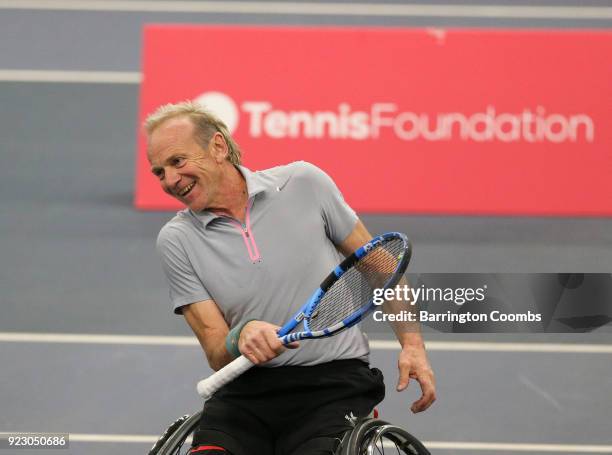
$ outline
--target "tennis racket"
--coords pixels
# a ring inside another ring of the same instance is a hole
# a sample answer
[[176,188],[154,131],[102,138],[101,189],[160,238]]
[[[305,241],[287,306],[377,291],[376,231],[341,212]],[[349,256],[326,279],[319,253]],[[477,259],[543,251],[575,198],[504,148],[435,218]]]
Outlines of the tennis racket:
[[[296,314],[277,332],[282,344],[305,339],[313,339],[332,336],[358,323],[374,307],[373,298],[375,289],[380,288],[385,289],[394,287],[404,274],[411,256],[411,243],[405,235],[397,232],[389,232],[374,238],[351,254],[329,274],[310,298]],[[197,386],[198,394],[206,399],[222,387],[255,365],[243,355],[236,359],[209,377],[199,382]],[[293,331],[302,323],[302,330]]]

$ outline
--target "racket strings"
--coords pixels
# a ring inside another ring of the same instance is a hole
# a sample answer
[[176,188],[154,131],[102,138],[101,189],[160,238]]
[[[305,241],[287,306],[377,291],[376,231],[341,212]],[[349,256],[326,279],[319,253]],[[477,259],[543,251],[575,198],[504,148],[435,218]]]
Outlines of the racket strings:
[[405,248],[403,240],[395,238],[378,245],[343,274],[327,291],[308,320],[308,326],[311,331],[322,330],[335,325],[370,304],[375,289],[383,287],[396,271],[400,260]]

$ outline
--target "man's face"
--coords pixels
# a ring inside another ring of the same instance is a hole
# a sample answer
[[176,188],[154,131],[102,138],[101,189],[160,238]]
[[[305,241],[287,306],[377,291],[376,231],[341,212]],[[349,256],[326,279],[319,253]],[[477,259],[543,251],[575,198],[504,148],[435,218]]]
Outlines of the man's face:
[[223,170],[222,166],[226,155],[222,149],[224,143],[216,134],[211,141],[206,151],[194,139],[194,125],[188,117],[176,117],[168,120],[155,129],[149,138],[148,158],[151,165],[151,170],[158,179],[164,191],[180,201],[195,212],[199,212],[214,205],[218,192],[219,184]]

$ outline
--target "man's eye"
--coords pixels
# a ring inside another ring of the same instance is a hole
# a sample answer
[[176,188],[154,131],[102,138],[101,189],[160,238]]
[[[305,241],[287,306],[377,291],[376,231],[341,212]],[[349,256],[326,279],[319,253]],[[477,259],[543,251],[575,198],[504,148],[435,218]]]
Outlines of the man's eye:
[[185,158],[181,157],[178,157],[174,159],[174,164],[176,167],[180,167],[184,165],[186,161],[185,162]]
[[162,179],[164,174],[163,170],[159,169],[155,170],[154,169],[153,173],[155,176],[161,180]]

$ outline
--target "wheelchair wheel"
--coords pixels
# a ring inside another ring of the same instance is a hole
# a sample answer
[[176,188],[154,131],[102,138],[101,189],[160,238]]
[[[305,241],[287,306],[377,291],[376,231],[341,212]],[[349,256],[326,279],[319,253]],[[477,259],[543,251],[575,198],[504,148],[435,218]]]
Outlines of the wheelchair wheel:
[[344,438],[339,455],[385,455],[394,454],[417,455],[430,455],[430,453],[420,441],[409,433],[401,428],[378,419],[366,419],[357,423],[356,427]]
[[201,411],[199,411],[190,416],[186,415],[180,418],[171,425],[164,433],[152,448],[148,455],[184,455],[188,453],[191,447],[191,437],[199,423],[201,415]]
[[[430,455],[430,453],[420,441],[402,428],[392,425],[382,420],[369,418],[359,421],[354,428],[347,433],[343,439],[337,455]],[[191,436],[198,426],[201,415],[201,410],[190,416],[186,415],[180,418],[169,427],[152,448],[148,455],[187,455],[191,447]]]

